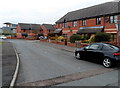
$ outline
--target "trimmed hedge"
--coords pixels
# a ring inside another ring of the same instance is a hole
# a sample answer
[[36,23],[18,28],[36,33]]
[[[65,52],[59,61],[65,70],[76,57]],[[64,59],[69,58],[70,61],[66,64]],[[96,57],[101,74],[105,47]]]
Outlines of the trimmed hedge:
[[82,36],[78,34],[73,34],[70,38],[70,42],[73,43],[75,43],[75,41],[83,40]]
[[95,36],[95,37],[94,41],[97,42],[109,42],[110,40],[110,34],[108,34],[104,32],[98,32]]

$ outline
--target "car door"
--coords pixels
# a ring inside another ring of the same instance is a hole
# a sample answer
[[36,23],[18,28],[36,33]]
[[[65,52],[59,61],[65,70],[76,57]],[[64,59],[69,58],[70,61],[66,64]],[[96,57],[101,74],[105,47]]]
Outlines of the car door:
[[91,44],[87,50],[87,58],[90,59],[96,59],[96,57],[99,57],[99,53],[100,45],[98,44]]
[[82,57],[87,59],[89,57],[89,53],[88,53],[90,45],[85,47],[84,48],[82,52],[81,51]]

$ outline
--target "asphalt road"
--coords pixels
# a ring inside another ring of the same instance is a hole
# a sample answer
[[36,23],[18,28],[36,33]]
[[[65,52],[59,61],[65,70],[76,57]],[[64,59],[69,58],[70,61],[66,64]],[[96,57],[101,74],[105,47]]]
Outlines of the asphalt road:
[[[74,57],[72,52],[69,52],[55,48],[43,43],[36,43],[35,41],[21,40],[10,40],[15,46],[17,49],[18,54],[19,52],[20,58],[20,68],[18,78],[16,83],[17,85],[20,84],[25,83],[32,82],[40,80],[44,80],[60,76],[63,76],[68,74],[72,74],[74,73],[87,71],[89,70],[100,69],[104,68],[102,65],[82,60],[76,60]],[[84,86],[87,84],[88,85],[96,86],[96,80],[97,82],[97,86],[102,85],[102,86],[107,85],[112,83],[116,83],[118,80],[118,73],[116,70],[108,75],[107,74],[103,76],[105,78],[102,78],[99,83],[99,78],[98,76],[94,78],[95,77],[93,77],[91,82],[86,80],[81,81],[81,85]],[[72,82],[71,85],[69,83],[68,86],[72,86]],[[103,77],[101,76],[100,76],[100,78]],[[77,80],[76,84],[78,82]],[[106,84],[105,82],[106,80]],[[80,84],[80,81],[79,82]]]
[[16,66],[16,60],[17,60],[16,56],[12,43],[8,42],[10,41],[5,40],[4,42],[3,40],[2,47],[2,85],[3,87],[10,86],[10,84],[14,74]]

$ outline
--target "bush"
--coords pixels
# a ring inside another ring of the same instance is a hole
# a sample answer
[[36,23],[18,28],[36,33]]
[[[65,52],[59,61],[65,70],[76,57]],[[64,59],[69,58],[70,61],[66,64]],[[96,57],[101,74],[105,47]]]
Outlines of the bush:
[[44,36],[43,33],[39,33],[38,36]]
[[49,38],[50,37],[55,37],[54,33],[48,33],[47,37]]
[[110,40],[110,34],[104,33],[105,32],[100,32],[95,35],[95,40],[94,38],[95,42],[109,42]]
[[82,40],[83,40],[82,36],[78,34],[73,34],[70,38],[70,42],[73,43],[75,43],[75,41]]
[[95,36],[93,34],[90,38],[90,39],[82,41],[84,43],[93,43],[95,38]]
[[55,40],[58,38],[56,37],[51,37],[48,39]]
[[84,40],[86,40],[90,39],[90,35],[88,34],[84,36]]
[[64,41],[65,39],[63,36],[59,36],[56,40],[60,41]]

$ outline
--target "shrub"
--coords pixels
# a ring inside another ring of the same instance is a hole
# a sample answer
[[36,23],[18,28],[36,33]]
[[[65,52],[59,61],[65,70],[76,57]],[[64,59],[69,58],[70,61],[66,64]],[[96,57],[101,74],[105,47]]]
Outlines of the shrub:
[[50,37],[55,37],[54,33],[48,33],[47,37],[49,38]]
[[51,37],[48,39],[55,40],[58,38],[56,37]]
[[84,36],[84,40],[86,40],[90,39],[90,35],[88,34]]
[[82,36],[78,34],[73,34],[70,38],[70,42],[73,43],[75,43],[75,41],[82,40],[83,40]]
[[38,36],[44,36],[43,33],[39,33]]
[[110,34],[109,34],[102,32],[98,32],[95,36],[95,40],[94,38],[95,42],[109,42],[110,40]]
[[63,36],[59,36],[56,40],[60,41],[64,41],[65,39]]
[[85,40],[81,41],[84,43],[93,43],[95,38],[95,36],[93,35],[89,38],[91,39]]

